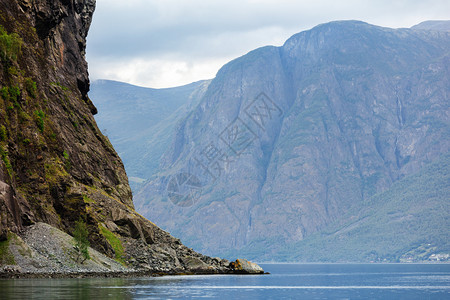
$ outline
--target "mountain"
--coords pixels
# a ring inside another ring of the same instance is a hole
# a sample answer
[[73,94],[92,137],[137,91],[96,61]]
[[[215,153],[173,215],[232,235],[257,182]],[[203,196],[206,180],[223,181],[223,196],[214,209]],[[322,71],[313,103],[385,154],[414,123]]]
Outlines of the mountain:
[[[99,130],[93,116],[98,111],[88,96],[89,81],[85,56],[86,38],[95,6],[95,0],[48,1],[44,0],[26,1],[2,0],[0,4],[0,175],[0,276],[23,276],[38,273],[65,275],[72,274],[104,272],[172,273],[199,273],[262,272],[257,266],[239,261],[233,263],[217,258],[212,259],[194,251],[134,211],[131,191],[122,162],[109,141]],[[79,262],[73,243],[73,235],[82,236],[78,240],[88,239],[92,248],[86,248],[93,258],[86,263]]]
[[268,241],[261,241],[245,247],[239,252],[243,255],[257,257],[261,260],[269,261],[273,260],[272,251],[277,253],[279,259],[284,261],[309,262],[313,261],[320,262],[338,261],[343,262],[402,262],[445,261],[449,260],[450,245],[448,237],[448,230],[450,223],[448,216],[450,209],[448,198],[450,191],[450,155],[447,153],[415,174],[409,175],[397,181],[386,191],[375,195],[368,199],[365,204],[345,212],[343,216],[320,231],[299,242],[284,245],[281,249],[275,243]]
[[[339,21],[320,25],[290,37],[283,46],[259,48],[223,66],[209,85],[196,106],[179,118],[172,135],[167,137],[171,144],[161,157],[158,167],[135,197],[137,210],[199,251],[230,256],[246,254],[251,258],[263,260],[302,260],[302,251],[314,251],[306,245],[352,221],[362,217],[348,212],[365,212],[386,222],[406,213],[410,222],[417,223],[421,230],[412,232],[407,239],[398,238],[399,244],[375,257],[364,243],[373,233],[362,225],[371,224],[382,231],[377,234],[386,237],[385,246],[397,235],[387,226],[375,226],[375,217],[367,219],[371,223],[354,223],[355,231],[367,232],[352,240],[355,249],[363,251],[353,261],[398,260],[415,247],[432,244],[436,251],[448,251],[448,246],[440,232],[449,212],[445,194],[434,197],[432,190],[424,190],[416,207],[435,212],[443,209],[442,214],[430,219],[408,213],[406,198],[399,201],[393,211],[372,203],[388,197],[397,183],[411,176],[417,176],[449,150],[449,62],[450,36],[446,30],[427,30],[431,23],[424,23],[417,28],[405,29],[384,28],[357,21]],[[333,255],[317,257],[320,261],[351,261],[344,253],[334,251]],[[405,190],[415,190],[417,182],[413,180]],[[437,189],[444,190],[446,181],[438,181]],[[428,233],[430,240],[424,239],[423,233]]]
[[416,25],[410,28],[413,28],[411,29],[428,30],[446,31],[450,31],[450,21],[448,20],[443,20],[441,21],[425,21]]
[[154,89],[139,87],[119,82],[106,80],[99,80],[92,82],[89,94],[99,111],[95,118],[99,126],[110,139],[125,165],[132,189],[137,192],[144,181],[152,176],[159,167],[159,160],[163,153],[170,145],[170,135],[174,131],[177,120],[184,116],[197,105],[210,81],[201,81],[180,87],[163,89]]

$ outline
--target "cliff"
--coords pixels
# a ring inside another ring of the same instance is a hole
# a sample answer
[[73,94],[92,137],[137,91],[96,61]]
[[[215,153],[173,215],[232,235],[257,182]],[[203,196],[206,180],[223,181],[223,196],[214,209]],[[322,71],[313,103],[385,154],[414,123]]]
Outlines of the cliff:
[[[231,272],[228,262],[203,256],[182,245],[179,240],[174,238],[135,212],[128,180],[121,160],[106,137],[99,131],[93,116],[97,111],[88,96],[89,80],[85,58],[86,38],[95,6],[95,0],[58,0],[54,1],[38,0],[0,1],[0,48],[1,52],[0,71],[0,149],[1,153],[0,172],[0,236],[2,264],[25,260],[32,265],[39,263],[33,253],[43,254],[38,243],[52,244],[45,235],[34,234],[32,242],[26,238],[39,228],[43,228],[56,238],[66,239],[64,233],[73,234],[75,222],[80,221],[87,223],[90,245],[101,254],[115,259],[129,269],[171,273],[178,272]],[[39,260],[43,270],[50,270],[51,257],[40,255]],[[55,240],[55,244],[60,242],[66,246],[68,252],[72,251],[70,244]],[[14,245],[31,251],[15,251]],[[20,257],[5,259],[15,254]],[[50,225],[54,230],[48,229],[45,224]]]

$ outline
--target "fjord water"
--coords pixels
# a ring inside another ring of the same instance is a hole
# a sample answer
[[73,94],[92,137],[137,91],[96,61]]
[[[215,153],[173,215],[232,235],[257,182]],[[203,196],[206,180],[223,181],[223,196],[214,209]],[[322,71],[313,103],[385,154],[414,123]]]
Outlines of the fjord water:
[[262,264],[263,268],[272,274],[268,275],[216,275],[194,276],[173,276],[145,278],[122,278],[46,279],[18,279],[0,280],[0,299],[154,299],[205,298],[228,299],[450,299],[450,264]]

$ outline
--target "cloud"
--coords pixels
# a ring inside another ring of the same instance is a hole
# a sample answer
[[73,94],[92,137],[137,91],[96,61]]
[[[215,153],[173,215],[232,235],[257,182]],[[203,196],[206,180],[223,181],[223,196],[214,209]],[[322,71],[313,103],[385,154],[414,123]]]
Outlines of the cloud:
[[444,19],[449,17],[444,14],[450,10],[450,2],[445,0],[429,1],[401,0],[397,1],[377,0],[306,1],[284,0],[273,1],[265,0],[214,0],[208,1],[192,0],[188,1],[176,0],[97,0],[97,7],[88,37],[87,57],[92,79],[103,78],[121,80],[136,84],[153,87],[165,87],[183,84],[202,79],[212,78],[220,67],[229,60],[264,45],[280,45],[293,34],[328,21],[347,19],[356,19],[383,26],[394,27],[408,27],[428,19]]
[[154,59],[149,59],[135,58],[137,59],[113,61],[103,60],[97,61],[97,68],[91,71],[91,78],[96,79],[106,78],[119,81],[126,82],[141,86],[158,87],[178,86],[198,80],[212,78],[211,74],[217,73],[217,66],[221,66],[228,62],[230,59],[216,60],[199,60],[194,64],[186,60],[166,59],[162,58]]

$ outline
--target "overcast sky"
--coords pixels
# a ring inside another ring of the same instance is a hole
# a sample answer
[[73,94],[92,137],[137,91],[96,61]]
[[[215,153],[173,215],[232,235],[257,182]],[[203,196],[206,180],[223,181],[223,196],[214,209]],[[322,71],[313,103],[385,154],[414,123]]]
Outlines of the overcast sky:
[[184,0],[97,0],[97,5],[90,31],[88,36],[87,55],[91,80],[100,79],[112,79],[143,86],[156,88],[177,86],[203,79],[213,78],[221,66],[231,60],[259,47],[267,45],[281,45],[293,34],[313,27],[318,24],[336,20],[361,20],[372,24],[389,27],[409,27],[425,20],[435,20],[450,19],[450,0],[322,0]]

